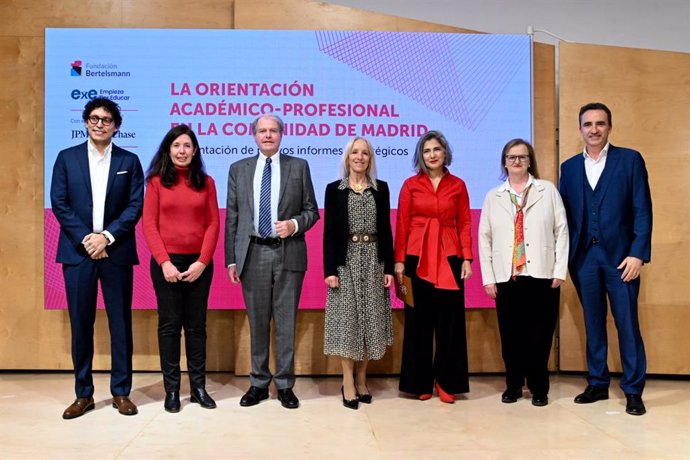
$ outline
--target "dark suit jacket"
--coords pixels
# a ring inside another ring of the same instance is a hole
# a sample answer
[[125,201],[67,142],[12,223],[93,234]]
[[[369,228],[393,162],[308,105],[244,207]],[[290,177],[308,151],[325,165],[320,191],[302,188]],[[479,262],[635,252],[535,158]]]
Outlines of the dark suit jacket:
[[[612,262],[617,265],[627,256],[633,256],[649,262],[651,257],[652,205],[647,172],[643,158],[639,152],[610,145],[604,170],[598,184],[601,188],[600,199],[596,206],[600,221],[601,235],[601,242]],[[586,229],[582,228],[584,215],[587,211],[584,206],[584,188],[586,179],[583,154],[579,153],[566,161],[561,165],[560,189],[567,215],[570,235],[570,252],[569,261],[572,262]]]
[[[285,155],[280,155],[280,186],[278,210],[278,220],[296,219],[298,226],[298,233],[283,240],[283,261],[285,269],[293,271],[307,271],[307,252],[304,234],[320,219],[312,183],[308,164],[305,160]],[[226,267],[231,264],[236,264],[238,275],[242,274],[251,236],[254,232],[254,202],[253,181],[258,155],[253,157],[237,161],[230,166],[228,181],[225,246]]]
[[[351,193],[349,189],[338,190],[341,180],[327,184],[325,195],[325,208],[323,245],[324,271],[325,277],[338,275],[337,266],[345,266],[349,237],[348,194]],[[387,183],[377,179],[377,190],[370,188],[376,204],[378,248],[378,260],[384,263],[384,273],[393,275],[394,271],[393,252],[393,243],[390,216],[390,195]]]
[[[81,243],[86,235],[93,232],[93,205],[87,146],[87,142],[61,151],[58,155],[54,166],[50,193],[52,209],[60,225],[61,230],[59,238],[56,262],[66,264],[78,264],[89,257]],[[144,181],[143,171],[138,157],[132,153],[113,145],[106,195],[104,214],[104,228],[115,238],[115,242],[106,248],[110,260],[117,265],[133,265],[138,264],[135,240],[135,226],[142,213]]]

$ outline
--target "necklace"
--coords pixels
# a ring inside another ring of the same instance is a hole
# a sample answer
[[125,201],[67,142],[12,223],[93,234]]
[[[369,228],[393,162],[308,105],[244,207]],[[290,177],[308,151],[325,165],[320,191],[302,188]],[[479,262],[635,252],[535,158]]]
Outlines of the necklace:
[[360,192],[364,189],[364,186],[366,182],[356,183],[350,182],[350,186],[357,192],[359,193]]

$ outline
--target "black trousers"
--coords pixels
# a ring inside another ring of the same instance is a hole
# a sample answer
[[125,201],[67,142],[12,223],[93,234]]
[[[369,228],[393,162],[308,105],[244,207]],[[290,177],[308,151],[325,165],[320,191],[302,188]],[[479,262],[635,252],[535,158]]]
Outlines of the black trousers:
[[434,380],[448,393],[464,393],[469,391],[464,295],[464,286],[460,276],[461,259],[455,258],[450,263],[460,290],[451,290],[437,289],[430,283],[421,279],[416,276],[417,257],[407,256],[405,264],[405,273],[412,278],[412,284],[415,307],[405,306],[405,316],[403,348],[399,389],[404,392],[418,395],[433,393]]
[[533,395],[547,395],[549,390],[548,362],[558,315],[560,288],[551,289],[552,279],[540,279],[527,276],[519,276],[514,280],[497,284],[496,307],[502,346],[502,354],[506,369],[506,384],[508,389],[517,390],[522,388],[526,380],[528,388]]
[[[158,306],[158,334],[161,368],[166,392],[180,391],[180,365],[181,331],[184,327],[188,371],[191,389],[205,387],[206,359],[206,317],[210,287],[213,275],[213,263],[211,262],[197,280],[191,283],[180,281],[172,283],[166,281],[161,268],[152,257],[150,266],[152,279]],[[170,254],[171,261],[180,272],[186,271],[190,265],[198,259],[199,254]]]

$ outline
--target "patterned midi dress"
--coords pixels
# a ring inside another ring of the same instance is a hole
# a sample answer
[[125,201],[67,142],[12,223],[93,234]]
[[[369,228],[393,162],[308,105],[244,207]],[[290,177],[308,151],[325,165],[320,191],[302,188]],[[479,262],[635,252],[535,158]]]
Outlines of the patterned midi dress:
[[[338,266],[339,288],[328,288],[325,319],[324,354],[335,355],[359,361],[366,359],[377,360],[383,357],[387,348],[393,341],[390,292],[384,286],[384,264],[378,260],[378,242],[356,243],[348,240],[348,245],[345,266]],[[360,194],[349,189],[348,179],[343,179],[338,189],[348,188],[348,217],[349,233],[376,233],[376,205],[369,187]]]

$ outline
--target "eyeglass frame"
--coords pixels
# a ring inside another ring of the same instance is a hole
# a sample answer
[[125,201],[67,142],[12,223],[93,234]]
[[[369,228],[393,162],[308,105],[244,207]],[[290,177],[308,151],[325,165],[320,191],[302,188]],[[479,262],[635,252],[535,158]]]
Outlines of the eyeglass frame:
[[506,155],[505,158],[507,163],[514,163],[518,162],[519,163],[527,162],[531,161],[529,155]]
[[90,115],[87,119],[87,121],[93,126],[97,126],[101,121],[103,125],[104,126],[109,126],[113,124],[114,120],[113,118],[109,117],[99,117],[95,115]]

